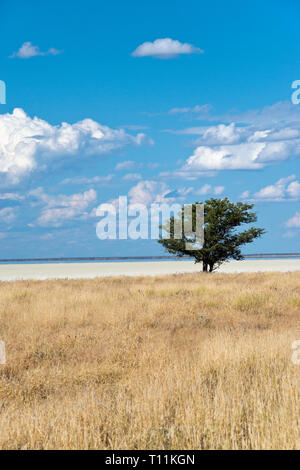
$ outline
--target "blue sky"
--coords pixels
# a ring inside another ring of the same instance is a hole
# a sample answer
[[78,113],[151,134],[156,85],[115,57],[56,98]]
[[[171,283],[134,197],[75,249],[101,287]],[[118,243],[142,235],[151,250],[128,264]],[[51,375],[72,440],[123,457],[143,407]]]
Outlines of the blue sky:
[[246,248],[244,252],[300,252],[300,105],[291,103],[292,81],[300,79],[299,30],[300,2],[283,0],[241,2],[163,1],[74,1],[0,0],[0,79],[6,83],[6,104],[0,104],[0,257],[103,256],[153,255],[162,253],[162,248],[154,241],[99,241],[95,231],[97,206],[127,194],[130,203],[172,200],[179,203],[201,201],[213,196],[255,202],[260,225],[269,231],[264,237]]

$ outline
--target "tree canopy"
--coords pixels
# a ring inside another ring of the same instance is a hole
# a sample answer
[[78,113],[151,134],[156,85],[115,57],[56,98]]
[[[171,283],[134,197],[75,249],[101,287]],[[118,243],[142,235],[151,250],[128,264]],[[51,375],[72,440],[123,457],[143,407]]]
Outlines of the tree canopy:
[[[180,257],[187,255],[195,259],[195,263],[203,262],[203,271],[207,271],[211,272],[218,268],[221,264],[230,259],[240,260],[244,259],[240,248],[244,245],[252,242],[256,239],[264,234],[265,230],[261,228],[251,227],[243,231],[239,229],[240,225],[254,223],[258,220],[255,212],[252,212],[254,205],[240,202],[234,203],[227,198],[220,199],[212,198],[205,201],[204,206],[204,239],[202,248],[198,248],[195,244],[195,249],[187,249],[187,244],[190,240],[189,235],[185,234],[183,229],[181,238],[174,238],[174,234],[176,223],[183,221],[184,213],[184,206],[176,218],[172,215],[165,225],[161,226],[168,238],[161,238],[157,241],[170,253],[175,254]],[[192,206],[192,225],[194,231],[196,227],[196,205],[201,203],[196,202]]]

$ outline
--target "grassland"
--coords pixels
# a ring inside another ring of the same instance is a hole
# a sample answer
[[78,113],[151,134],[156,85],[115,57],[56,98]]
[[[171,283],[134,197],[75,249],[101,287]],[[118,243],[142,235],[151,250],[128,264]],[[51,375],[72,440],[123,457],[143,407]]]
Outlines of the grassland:
[[151,278],[112,278],[108,279],[0,282],[0,339],[6,341],[7,363],[0,366],[0,449],[269,449],[300,449],[300,367],[291,362],[291,343],[300,337],[300,272],[286,273],[223,275],[192,274]]

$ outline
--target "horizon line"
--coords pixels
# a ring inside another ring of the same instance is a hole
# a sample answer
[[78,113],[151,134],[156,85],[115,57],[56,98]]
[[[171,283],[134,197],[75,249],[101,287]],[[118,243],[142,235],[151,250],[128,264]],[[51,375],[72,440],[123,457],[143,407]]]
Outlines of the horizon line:
[[[146,260],[179,259],[190,259],[190,256],[166,256],[163,255],[159,256],[135,256],[115,257],[117,256],[109,257],[64,257],[42,258],[20,258],[0,259],[0,263],[17,262],[26,262],[49,261],[110,261],[114,260],[118,261],[125,260]],[[245,258],[281,258],[300,257],[300,253],[259,253],[257,254],[246,254],[242,256]]]

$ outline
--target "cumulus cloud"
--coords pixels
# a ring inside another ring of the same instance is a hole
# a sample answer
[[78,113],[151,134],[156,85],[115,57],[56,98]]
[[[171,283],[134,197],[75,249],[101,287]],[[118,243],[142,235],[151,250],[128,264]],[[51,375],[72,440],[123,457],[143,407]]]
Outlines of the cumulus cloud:
[[[129,203],[130,204],[140,203],[148,206],[153,203],[168,203],[176,201],[181,202],[185,201],[187,196],[192,193],[198,194],[192,186],[184,187],[179,188],[174,190],[169,187],[166,183],[150,180],[146,180],[139,182],[136,186],[132,187],[128,193]],[[219,194],[223,191],[224,187],[219,186],[217,187],[210,187],[208,192],[212,192],[215,194]]]
[[194,170],[225,170],[248,169],[258,169],[263,168],[264,164],[257,160],[258,155],[263,151],[264,145],[262,144],[244,144],[246,145],[228,146],[222,146],[217,148],[213,148],[206,146],[200,146],[196,148],[192,156],[187,159],[186,163],[182,169],[191,171]]
[[195,192],[198,195],[204,195],[211,194],[218,195],[222,194],[225,188],[224,186],[215,186],[215,187],[209,184],[205,184],[199,189]]
[[284,160],[292,156],[300,155],[300,132],[287,133],[288,129],[280,132],[274,129],[259,130],[237,127],[232,123],[227,126],[222,124],[205,129],[201,138],[196,141],[196,144],[200,144],[194,151],[193,155],[188,158],[182,170],[186,171],[197,170],[255,170],[260,169],[274,162]]
[[192,187],[184,187],[174,190],[171,191],[166,194],[165,194],[164,198],[168,199],[170,201],[174,201],[177,199],[181,201],[183,201],[190,193],[194,192],[194,188]]
[[288,140],[300,138],[300,111],[299,107],[288,103],[277,103],[271,106],[266,107],[261,110],[251,111],[247,111],[243,113],[230,113],[223,115],[215,115],[211,114],[203,116],[197,116],[197,119],[205,119],[209,121],[220,121],[224,123],[210,126],[196,126],[177,130],[167,129],[167,131],[176,134],[202,135],[195,143],[212,145],[234,143],[242,142],[246,140],[253,141],[277,141]]
[[161,59],[170,59],[182,54],[204,53],[203,50],[190,44],[186,43],[182,43],[177,40],[174,40],[170,38],[161,38],[156,40],[152,42],[145,42],[139,46],[137,48],[132,54],[133,57],[143,57],[150,56]]
[[[166,183],[152,180],[143,180],[138,183],[129,190],[127,197],[129,208],[135,205],[141,205],[149,208],[151,204],[172,204],[176,203],[179,204],[186,203],[187,196],[195,192],[194,187],[183,187],[176,189],[171,189]],[[93,209],[91,215],[96,217],[100,215],[100,211],[107,212],[105,211],[116,213],[119,211],[119,199],[115,198],[101,204],[96,208]],[[210,187],[203,192],[203,194],[209,193],[220,194],[225,188],[217,185],[216,187]]]
[[145,134],[140,133],[135,136],[126,133],[123,129],[115,130],[89,119],[85,119],[74,124],[64,122],[56,127],[37,117],[31,118],[21,109],[15,109],[12,114],[0,114],[0,181],[4,179],[12,183],[18,183],[20,179],[35,170],[47,169],[50,161],[55,160],[59,162],[77,157],[84,158],[93,155],[99,155],[110,152],[128,145],[141,145],[146,139]]
[[216,126],[207,127],[203,128],[201,133],[201,128],[197,128],[198,130],[198,134],[202,134],[200,138],[195,141],[195,144],[213,145],[217,145],[224,144],[222,145],[231,144],[235,144],[241,142],[241,140],[247,138],[249,133],[248,129],[244,127],[238,127],[234,124],[236,123],[232,123],[228,125],[221,124]]
[[7,207],[0,210],[0,222],[4,222],[5,224],[9,224],[15,220],[16,216],[16,209],[12,207]]
[[270,185],[263,188],[254,194],[254,198],[257,199],[280,200],[284,197],[286,192],[288,192],[287,182],[290,181],[290,177],[286,178],[283,178],[277,181],[274,185]]
[[300,228],[300,212],[295,212],[297,213],[286,222],[286,226],[290,228]]
[[11,58],[15,58],[15,57],[23,59],[26,59],[37,56],[56,55],[60,54],[62,51],[58,50],[54,48],[51,48],[47,51],[41,51],[38,46],[34,46],[31,42],[24,42],[23,44],[18,51],[13,53],[10,57]]
[[250,194],[251,194],[250,190],[245,190],[242,194],[241,192],[240,198],[244,199],[248,199],[250,198]]
[[217,195],[221,195],[223,192],[225,188],[224,186],[215,186],[213,189],[213,194]]
[[140,181],[136,186],[132,187],[128,193],[129,200],[129,204],[143,204],[147,206],[153,203],[157,203],[164,202],[167,194],[171,191],[167,184],[160,182],[148,180]]
[[248,190],[244,191],[240,196],[241,198],[256,201],[266,201],[275,202],[288,200],[294,201],[300,198],[300,183],[296,179],[296,175],[292,175],[280,179],[272,185],[265,186],[258,191],[251,195],[251,192]]
[[[153,203],[170,203],[176,200],[183,200],[189,193],[193,191],[193,188],[180,188],[173,191],[166,183],[157,181],[149,180],[143,180],[138,183],[129,190],[128,195],[128,205],[131,206],[137,204],[141,204],[145,206],[149,206]],[[112,199],[101,205],[98,208],[98,210],[108,210],[104,208],[107,203],[112,204],[118,212],[118,199]],[[93,213],[97,216],[97,208]]]
[[90,214],[88,210],[90,205],[95,203],[97,199],[97,194],[95,190],[91,189],[82,193],[73,194],[68,196],[64,195],[53,196],[44,192],[43,188],[40,187],[29,192],[29,196],[36,200],[38,204],[44,205],[43,206],[41,213],[36,223],[41,226],[49,226],[58,227],[67,221],[76,219],[77,220],[82,220],[88,218]]
[[[287,103],[280,102],[261,110],[249,111],[242,113],[229,113],[222,116],[207,115],[207,121],[223,121],[223,123],[207,126],[197,126],[176,130],[168,129],[164,132],[186,135],[196,135],[200,137],[190,142],[196,148],[182,167],[174,173],[178,175],[181,173],[191,179],[193,173],[206,172],[204,171],[214,172],[222,170],[258,170],[281,161],[300,156],[300,107]],[[296,184],[290,188],[294,187],[297,192]],[[182,112],[189,110],[183,108]]]
[[296,181],[292,181],[294,182],[290,183],[287,189],[287,191],[290,197],[295,198],[299,198],[300,196],[300,182]]

